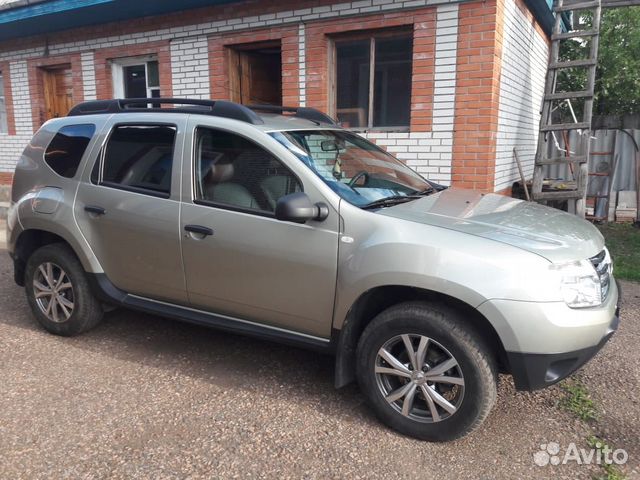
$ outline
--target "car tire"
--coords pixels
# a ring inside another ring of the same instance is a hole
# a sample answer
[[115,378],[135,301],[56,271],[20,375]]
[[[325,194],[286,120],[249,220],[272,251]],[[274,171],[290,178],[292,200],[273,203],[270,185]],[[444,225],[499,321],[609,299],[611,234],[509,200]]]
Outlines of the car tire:
[[25,288],[28,302],[37,321],[48,331],[54,334],[64,336],[73,336],[89,330],[99,324],[103,316],[103,308],[92,292],[83,267],[72,250],[66,244],[58,243],[44,246],[35,251],[27,262],[25,274]]
[[498,371],[495,358],[480,335],[464,321],[464,317],[454,309],[444,304],[427,302],[407,302],[391,307],[377,315],[364,330],[357,347],[357,371],[358,381],[376,415],[388,426],[402,433],[419,439],[438,442],[454,440],[471,432],[485,420],[496,401]]

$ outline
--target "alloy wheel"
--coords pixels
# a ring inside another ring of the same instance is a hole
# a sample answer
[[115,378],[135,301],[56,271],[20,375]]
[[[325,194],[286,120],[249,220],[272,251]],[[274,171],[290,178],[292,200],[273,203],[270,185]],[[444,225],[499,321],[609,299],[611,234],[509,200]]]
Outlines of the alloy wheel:
[[62,323],[68,320],[74,312],[74,295],[73,286],[67,273],[59,266],[51,262],[46,262],[38,266],[35,273],[33,281],[33,289],[36,302],[42,313],[51,321],[57,323]]
[[404,416],[420,422],[433,423],[445,420],[456,413],[464,396],[465,382],[459,363],[449,351],[436,341],[426,336],[415,334],[404,334],[396,336],[385,342],[376,355],[375,368],[376,381],[381,394],[393,408]]

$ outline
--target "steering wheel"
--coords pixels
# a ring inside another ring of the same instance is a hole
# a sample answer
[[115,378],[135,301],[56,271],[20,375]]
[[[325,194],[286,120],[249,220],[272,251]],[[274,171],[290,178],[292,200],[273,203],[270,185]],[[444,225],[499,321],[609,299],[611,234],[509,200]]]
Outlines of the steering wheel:
[[362,170],[362,171],[357,172],[348,183],[347,185],[350,187],[354,187],[360,178],[364,177],[365,179],[363,186],[367,184],[369,180],[369,173],[366,171]]

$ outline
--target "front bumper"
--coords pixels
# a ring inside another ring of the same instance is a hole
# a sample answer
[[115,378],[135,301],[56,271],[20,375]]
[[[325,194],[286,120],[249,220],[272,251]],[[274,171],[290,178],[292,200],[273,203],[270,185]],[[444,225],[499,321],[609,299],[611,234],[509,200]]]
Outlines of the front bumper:
[[507,358],[516,389],[521,390],[537,390],[556,383],[570,375],[581,367],[597,354],[618,328],[619,322],[619,306],[612,320],[602,339],[596,345],[571,352],[552,354],[542,354],[507,352]]
[[570,308],[563,302],[522,302],[506,300],[489,300],[477,308],[492,324],[499,336],[506,353],[507,368],[513,375],[516,388],[523,390],[533,390],[545,387],[557,382],[574,372],[596,354],[617,329],[619,322],[619,301],[620,297],[619,284],[613,281],[608,297],[600,307],[577,309]]

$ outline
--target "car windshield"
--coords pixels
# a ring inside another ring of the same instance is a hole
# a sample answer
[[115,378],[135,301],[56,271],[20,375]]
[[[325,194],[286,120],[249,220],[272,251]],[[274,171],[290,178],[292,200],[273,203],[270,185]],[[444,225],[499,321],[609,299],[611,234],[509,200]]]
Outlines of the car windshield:
[[375,145],[356,134],[341,130],[297,130],[270,132],[272,136],[292,152],[340,196],[354,205],[362,207],[382,202],[386,199],[393,200],[408,201],[418,195],[434,190],[433,185],[394,157]]

